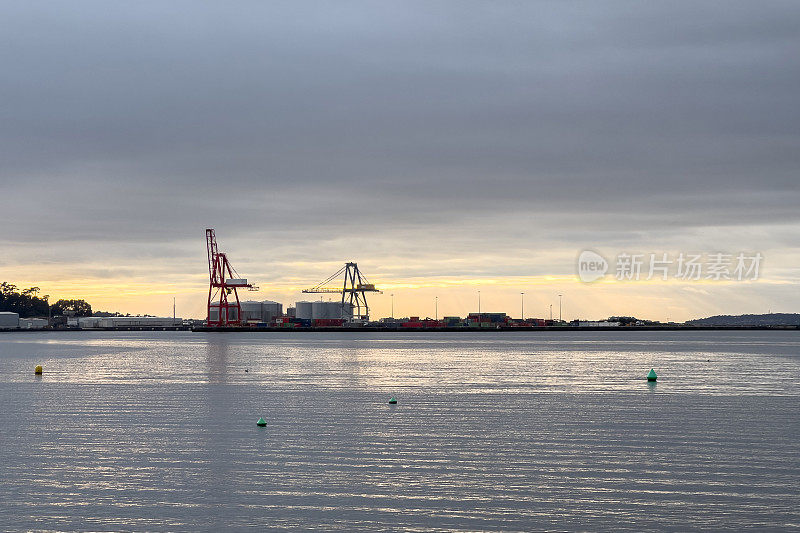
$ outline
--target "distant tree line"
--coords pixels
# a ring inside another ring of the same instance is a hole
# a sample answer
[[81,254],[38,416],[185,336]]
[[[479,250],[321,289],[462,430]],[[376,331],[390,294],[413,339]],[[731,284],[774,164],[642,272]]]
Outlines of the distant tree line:
[[51,315],[65,315],[79,317],[87,317],[93,315],[92,307],[89,303],[81,299],[68,299],[70,300],[61,299],[54,303],[51,308]]
[[750,314],[731,316],[733,315],[719,315],[706,318],[687,321],[688,324],[699,326],[800,326],[800,314],[794,313],[771,313],[767,314]]
[[33,287],[20,290],[13,284],[6,282],[0,282],[0,312],[16,312],[23,318],[52,316],[67,315],[79,317],[92,316],[92,309],[89,303],[81,299],[60,299],[48,308],[49,295],[39,296],[40,287]]
[[661,323],[657,321],[639,319],[635,317],[627,316],[613,316],[606,319],[610,322],[619,322],[621,326],[632,326],[638,323],[642,323],[644,325],[657,325]]

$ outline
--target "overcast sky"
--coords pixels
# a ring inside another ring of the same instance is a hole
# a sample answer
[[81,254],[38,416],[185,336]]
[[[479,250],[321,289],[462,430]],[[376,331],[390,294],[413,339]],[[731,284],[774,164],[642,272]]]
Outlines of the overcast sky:
[[[206,279],[204,228],[212,227],[240,273],[260,283],[259,299],[300,300],[298,289],[324,279],[347,260],[357,260],[371,281],[388,290],[373,300],[376,315],[389,315],[389,292],[396,293],[396,314],[433,315],[432,298],[439,295],[440,315],[473,312],[478,288],[486,307],[519,315],[519,292],[526,291],[526,315],[540,316],[564,293],[566,318],[623,314],[681,320],[709,314],[800,310],[800,60],[800,2],[715,2],[488,2],[82,2],[3,2],[0,30],[0,203],[2,215],[0,278],[62,297],[87,297],[95,308],[166,314],[177,294],[180,314],[203,317]],[[765,257],[759,282],[614,282],[586,285],[575,278],[575,257],[587,247],[612,258],[621,252],[761,252]]]

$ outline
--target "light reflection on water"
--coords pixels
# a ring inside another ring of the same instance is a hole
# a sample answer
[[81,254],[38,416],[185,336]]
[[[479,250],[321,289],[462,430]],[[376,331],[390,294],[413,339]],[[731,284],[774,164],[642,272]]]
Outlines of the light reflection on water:
[[660,375],[658,391],[680,393],[798,395],[800,385],[795,378],[800,350],[800,336],[795,332],[650,332],[435,334],[194,334],[189,332],[28,334],[5,335],[0,344],[0,369],[6,381],[27,382],[31,374],[26,366],[18,363],[20,359],[40,362],[46,366],[46,382],[95,383],[125,382],[271,384],[286,387],[421,389],[485,392],[542,392],[639,391],[648,368],[655,367]]
[[[90,333],[9,334],[0,336],[0,526],[5,529],[209,529],[264,527],[370,530],[392,528],[490,529],[523,530],[548,528],[587,529],[788,528],[799,525],[798,376],[800,340],[796,332],[642,332],[427,334],[286,334]],[[652,366],[659,374],[658,384],[648,384],[643,377]],[[45,366],[44,377],[33,377],[35,363]],[[269,427],[258,429],[254,421],[263,414]],[[385,404],[391,394],[401,399],[396,407]]]

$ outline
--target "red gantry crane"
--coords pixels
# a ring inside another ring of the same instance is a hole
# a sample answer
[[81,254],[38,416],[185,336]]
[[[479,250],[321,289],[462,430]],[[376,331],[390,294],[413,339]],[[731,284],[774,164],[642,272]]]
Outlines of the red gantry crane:
[[[218,252],[214,229],[206,229],[210,283],[209,288],[207,316],[207,326],[214,327],[237,326],[241,324],[241,309],[237,289],[259,290],[258,288],[249,283],[247,279],[241,278],[229,262],[225,253]],[[232,293],[234,298],[228,298]]]

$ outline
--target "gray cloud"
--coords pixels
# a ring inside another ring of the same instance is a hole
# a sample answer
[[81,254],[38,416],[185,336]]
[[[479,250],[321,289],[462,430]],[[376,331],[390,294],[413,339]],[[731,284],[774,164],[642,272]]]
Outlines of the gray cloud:
[[[347,235],[372,234],[372,249],[472,251],[475,247],[499,253],[530,244],[559,248],[589,241],[596,246],[638,244],[670,231],[695,244],[702,227],[798,224],[800,149],[800,107],[796,103],[800,79],[800,7],[794,2],[681,2],[665,4],[633,2],[346,2],[132,3],[128,4],[23,2],[5,6],[0,35],[0,177],[4,192],[0,206],[11,224],[5,242],[162,242],[183,249],[207,226],[217,226],[243,240],[259,237],[288,254],[287,261],[315,256],[292,243],[297,238],[325,253],[348,249]],[[753,248],[765,242],[755,237],[741,246]]]

